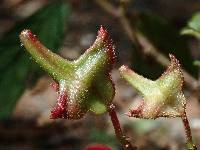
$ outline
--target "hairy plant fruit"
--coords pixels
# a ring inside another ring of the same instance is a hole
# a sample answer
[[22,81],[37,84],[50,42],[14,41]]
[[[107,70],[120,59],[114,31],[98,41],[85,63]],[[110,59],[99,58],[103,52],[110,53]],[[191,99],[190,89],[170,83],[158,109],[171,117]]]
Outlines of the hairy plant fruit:
[[22,43],[26,49],[32,56],[41,67],[45,70],[53,77],[56,82],[53,85],[54,89],[58,91],[58,97],[56,105],[51,112],[51,118],[55,119],[57,118],[78,119],[83,117],[87,111],[91,111],[97,114],[101,114],[107,111],[107,106],[111,104],[115,93],[114,85],[111,79],[110,72],[115,61],[115,56],[114,47],[112,41],[109,36],[107,31],[102,27],[101,27],[98,32],[97,38],[92,46],[83,54],[78,59],[73,61],[69,61],[63,58],[52,52],[47,48],[34,36],[30,30],[23,30],[20,35],[20,39]]
[[143,99],[137,109],[133,109],[129,111],[128,116],[133,117],[149,119],[155,119],[159,117],[180,117],[184,113],[186,105],[186,100],[182,91],[183,80],[184,80],[182,72],[180,66],[179,62],[174,56],[170,54],[169,56],[171,60],[171,62],[166,71],[157,80],[153,81],[142,76],[137,74],[126,66],[123,66],[119,69],[122,77],[130,83],[143,97]]

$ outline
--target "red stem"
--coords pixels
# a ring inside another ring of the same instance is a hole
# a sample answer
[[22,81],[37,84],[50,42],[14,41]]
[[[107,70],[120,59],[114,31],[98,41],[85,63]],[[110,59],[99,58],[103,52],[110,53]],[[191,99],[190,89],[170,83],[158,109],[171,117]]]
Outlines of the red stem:
[[181,118],[182,118],[182,121],[184,126],[186,137],[186,142],[188,150],[197,150],[197,148],[193,142],[192,137],[191,131],[188,119],[185,110],[184,112]]
[[108,109],[110,117],[111,117],[111,119],[115,132],[116,135],[118,139],[121,143],[123,146],[125,150],[137,150],[137,147],[132,146],[130,142],[131,141],[128,141],[126,137],[123,133],[118,119],[115,109],[115,106],[112,104],[111,104]]

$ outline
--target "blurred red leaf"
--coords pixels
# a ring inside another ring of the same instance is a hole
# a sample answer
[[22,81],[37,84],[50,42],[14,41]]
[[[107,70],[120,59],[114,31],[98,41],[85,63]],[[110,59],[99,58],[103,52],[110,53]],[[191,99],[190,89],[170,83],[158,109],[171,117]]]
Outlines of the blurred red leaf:
[[111,150],[111,148],[107,147],[109,146],[98,144],[93,144],[89,145],[86,149],[87,150]]

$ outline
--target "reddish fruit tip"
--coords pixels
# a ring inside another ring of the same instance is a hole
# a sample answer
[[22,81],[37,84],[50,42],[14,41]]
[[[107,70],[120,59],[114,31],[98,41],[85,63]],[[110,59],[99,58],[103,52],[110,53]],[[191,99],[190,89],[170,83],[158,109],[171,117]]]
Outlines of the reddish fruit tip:
[[123,65],[118,69],[122,72],[124,72],[129,70],[129,67],[125,65]]
[[98,30],[98,35],[100,35],[105,38],[107,35],[108,37],[108,33],[106,29],[101,25],[99,31]]
[[122,65],[119,69],[120,73],[126,75],[131,75],[134,71],[129,68],[128,66],[124,65]]
[[21,32],[20,37],[21,38],[27,38],[27,39],[32,41],[33,42],[39,41],[38,40],[34,34],[33,36],[33,32],[32,34],[31,30],[27,29],[25,29]]
[[99,39],[103,41],[103,46],[105,47],[110,59],[111,63],[114,64],[116,60],[115,47],[112,40],[109,35],[106,29],[101,25],[99,31],[98,30],[98,34],[97,38],[101,38]]
[[66,107],[67,101],[67,94],[64,92],[63,92],[59,94],[57,105],[55,106],[51,112],[51,116],[50,117],[51,119],[64,118],[66,114],[66,109],[67,105]]

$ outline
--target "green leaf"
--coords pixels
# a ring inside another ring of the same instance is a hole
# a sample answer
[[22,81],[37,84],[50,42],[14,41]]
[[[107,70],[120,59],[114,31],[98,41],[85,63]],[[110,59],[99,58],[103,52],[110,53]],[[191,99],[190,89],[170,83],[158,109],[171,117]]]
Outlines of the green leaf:
[[33,62],[20,45],[20,42],[18,36],[21,31],[25,28],[28,28],[34,31],[45,45],[49,48],[56,50],[58,49],[60,45],[64,35],[67,19],[69,15],[69,6],[63,2],[59,1],[55,2],[49,4],[43,8],[38,11],[34,14],[23,21],[17,23],[15,27],[5,34],[3,38],[0,42],[0,72],[1,70],[0,79],[0,118],[4,118],[9,117],[15,105],[17,100],[25,89],[25,84],[27,77],[28,73],[32,72],[37,76],[41,74],[41,69]]
[[[137,28],[155,47],[159,49],[161,53],[165,54],[167,56],[169,52],[174,54],[179,58],[182,63],[183,67],[184,68],[189,72],[194,75],[197,75],[197,71],[195,67],[192,64],[193,60],[191,56],[190,51],[188,47],[184,38],[184,37],[180,36],[179,34],[179,30],[178,30],[170,24],[167,20],[160,16],[152,12],[143,12],[139,17],[135,24]],[[153,58],[145,57],[140,52],[136,52],[134,55],[133,61],[133,65],[136,70],[137,71],[148,77],[156,79],[162,71],[164,67],[158,64]]]
[[191,35],[199,39],[200,39],[200,12],[197,12],[197,14],[196,12],[188,22],[186,27],[181,31],[181,34],[190,35]]
[[200,68],[200,61],[198,60],[196,61],[194,61],[194,65],[199,66]]

